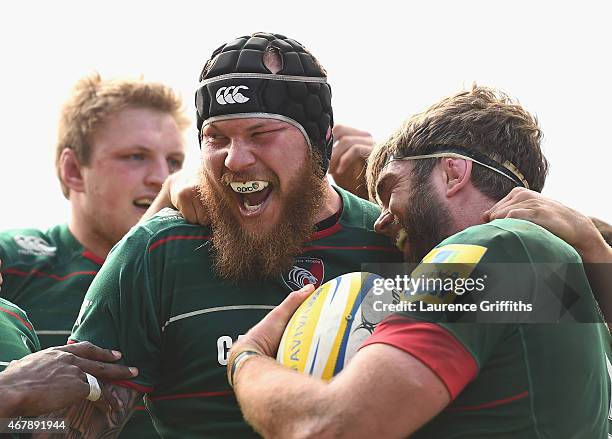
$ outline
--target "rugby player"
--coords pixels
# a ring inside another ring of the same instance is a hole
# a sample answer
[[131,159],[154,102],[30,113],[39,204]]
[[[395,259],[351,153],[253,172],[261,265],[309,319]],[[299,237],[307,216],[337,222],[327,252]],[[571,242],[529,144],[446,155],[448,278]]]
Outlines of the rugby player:
[[93,436],[118,431],[144,392],[157,429],[165,437],[251,437],[257,435],[245,422],[224,374],[228,352],[233,342],[292,292],[308,283],[318,285],[341,274],[358,270],[365,261],[398,261],[401,256],[386,237],[374,233],[374,222],[380,211],[373,204],[339,188],[332,187],[325,177],[333,144],[331,96],[324,69],[301,44],[282,35],[260,33],[238,38],[215,51],[203,70],[196,98],[201,155],[200,191],[211,220],[211,228],[189,224],[173,210],[166,210],[135,228],[114,248],[88,291],[71,339],[122,351],[126,363],[138,367],[139,377],[107,386],[123,401],[123,409],[108,414],[89,410],[86,402],[66,413],[74,430]]
[[[88,373],[99,379],[124,379],[133,377],[137,374],[125,366],[108,364],[117,360],[122,355],[118,352],[101,349],[87,342],[61,346],[40,351],[40,342],[25,312],[7,300],[0,298],[0,393],[3,397],[0,401],[0,418],[14,418],[20,416],[33,416],[43,414],[69,405],[88,397],[96,401],[101,395],[91,396],[92,386],[86,374]],[[115,403],[115,398],[105,397],[100,403]],[[4,279],[0,272],[0,288]]]
[[[467,257],[479,271],[500,262],[504,268],[495,274],[492,290],[512,286],[518,295],[532,291],[541,294],[542,280],[529,275],[537,271],[541,263],[558,263],[567,269],[557,287],[564,293],[572,285],[580,320],[591,324],[452,323],[454,315],[397,313],[380,324],[345,369],[328,383],[288,369],[273,360],[286,322],[313,287],[294,293],[232,347],[227,371],[246,419],[265,437],[391,437],[464,438],[608,437],[608,413],[610,405],[609,334],[602,321],[577,252],[565,242],[531,222],[509,218],[483,223],[482,212],[500,216],[507,207],[499,203],[516,185],[541,191],[548,165],[540,149],[541,133],[534,118],[504,94],[480,86],[443,100],[408,120],[389,140],[375,148],[368,165],[368,187],[384,209],[377,223],[377,231],[393,234],[397,224],[405,230],[404,260],[445,262],[449,255]],[[609,252],[600,241],[599,248]]]
[[[138,80],[103,80],[97,73],[79,81],[62,109],[56,151],[56,168],[63,194],[70,201],[71,214],[68,224],[57,225],[46,231],[31,229],[10,230],[0,233],[0,258],[3,262],[4,286],[0,294],[26,311],[36,329],[43,348],[65,344],[87,290],[111,248],[136,223],[158,193],[166,177],[181,168],[184,158],[183,131],[190,123],[184,114],[180,98],[166,85]],[[138,414],[128,428],[130,437],[151,437],[155,432],[149,417],[144,411],[144,406],[139,406]]]

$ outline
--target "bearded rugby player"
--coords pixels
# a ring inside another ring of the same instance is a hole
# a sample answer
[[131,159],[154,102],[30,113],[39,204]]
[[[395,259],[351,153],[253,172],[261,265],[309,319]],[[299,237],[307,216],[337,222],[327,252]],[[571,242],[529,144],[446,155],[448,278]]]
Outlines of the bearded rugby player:
[[[181,99],[168,86],[137,80],[106,80],[95,74],[80,80],[62,109],[56,151],[56,168],[63,194],[70,201],[71,215],[68,223],[55,226],[46,231],[23,229],[0,232],[0,257],[5,283],[0,294],[26,311],[36,329],[43,348],[65,344],[78,313],[86,291],[111,248],[140,218],[157,194],[167,176],[181,168],[184,159],[182,131],[190,123],[183,112]],[[150,437],[156,433],[142,404],[128,429],[129,437]],[[8,361],[19,358],[2,351],[0,361]]]
[[[573,295],[566,311],[582,323],[454,323],[464,314],[403,312],[384,320],[341,373],[328,382],[297,373],[277,363],[274,358],[285,324],[313,287],[294,293],[234,345],[228,363],[228,374],[247,420],[265,437],[320,437],[357,438],[386,437],[445,438],[521,438],[558,437],[607,438],[610,401],[610,337],[594,299],[578,253],[565,242],[532,222],[508,218],[483,224],[483,212],[492,217],[503,214],[508,200],[501,200],[516,186],[541,191],[548,165],[540,149],[541,133],[534,118],[504,94],[481,86],[443,100],[408,120],[389,140],[375,148],[368,166],[369,188],[383,207],[376,230],[391,233],[398,222],[406,233],[404,256],[407,261],[424,261],[419,268],[426,273],[457,257],[470,262],[473,269],[490,274],[491,290],[539,296],[549,291]],[[550,279],[536,276],[548,262],[564,268]],[[599,235],[597,247],[609,252]],[[555,286],[546,285],[552,279]]]
[[226,356],[233,342],[292,292],[309,283],[317,285],[341,274],[359,269],[364,261],[397,261],[400,255],[385,237],[374,233],[374,222],[380,211],[371,203],[331,185],[325,177],[333,144],[331,94],[322,66],[301,44],[282,35],[259,33],[237,39],[217,49],[203,69],[196,98],[198,125],[202,156],[200,190],[212,224],[210,228],[189,224],[174,211],[167,210],[134,228],[113,250],[87,293],[71,340],[89,341],[105,348],[121,350],[127,364],[138,367],[138,378],[108,385],[121,400],[124,409],[107,413],[90,410],[86,403],[60,415],[69,417],[73,431],[92,436],[118,432],[143,393],[157,429],[163,437],[249,437],[257,435],[244,421],[225,376]]

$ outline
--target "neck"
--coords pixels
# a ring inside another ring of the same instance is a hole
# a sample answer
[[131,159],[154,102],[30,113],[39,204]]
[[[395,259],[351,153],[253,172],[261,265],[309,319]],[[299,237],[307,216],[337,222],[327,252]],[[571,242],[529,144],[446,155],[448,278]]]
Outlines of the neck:
[[484,224],[483,216],[484,212],[491,208],[496,203],[475,189],[469,196],[457,201],[451,208],[453,221],[453,230],[451,234],[457,233],[467,228],[475,225]]
[[83,247],[101,259],[105,259],[112,248],[113,244],[108,242],[87,224],[91,222],[89,221],[73,207],[71,210],[71,219],[69,223],[69,229],[70,231]]
[[342,205],[341,198],[339,194],[334,190],[330,183],[326,180],[325,186],[325,190],[323,206],[320,208],[318,213],[315,218],[315,224],[324,220],[338,212]]

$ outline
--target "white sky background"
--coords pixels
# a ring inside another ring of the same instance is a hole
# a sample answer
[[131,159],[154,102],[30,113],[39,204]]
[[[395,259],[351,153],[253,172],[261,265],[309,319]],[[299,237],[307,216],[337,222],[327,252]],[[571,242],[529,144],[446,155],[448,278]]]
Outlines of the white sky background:
[[[64,200],[55,176],[54,155],[59,109],[77,79],[95,70],[108,77],[144,75],[146,79],[163,81],[181,92],[189,115],[194,116],[193,94],[202,65],[216,47],[236,37],[256,31],[270,31],[287,35],[305,44],[327,68],[332,89],[335,121],[366,129],[381,141],[407,117],[445,96],[470,86],[473,82],[505,89],[538,117],[545,135],[544,150],[552,166],[544,193],[588,214],[612,222],[610,189],[612,73],[611,61],[612,3],[583,1],[567,5],[556,2],[514,1],[395,2],[387,1],[355,3],[312,0],[275,2],[255,1],[148,2],[24,1],[1,2],[0,9],[0,230],[16,227],[45,227],[68,220],[68,203]],[[193,128],[187,132],[188,157],[192,165],[197,162],[198,142]]]

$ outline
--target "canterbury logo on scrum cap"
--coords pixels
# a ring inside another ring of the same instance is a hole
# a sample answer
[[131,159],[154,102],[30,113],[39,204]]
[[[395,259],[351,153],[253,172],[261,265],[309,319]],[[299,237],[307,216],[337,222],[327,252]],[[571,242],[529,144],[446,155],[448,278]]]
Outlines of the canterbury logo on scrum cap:
[[221,105],[231,104],[240,103],[238,104],[245,103],[251,99],[243,95],[240,91],[241,89],[246,90],[250,89],[244,85],[239,85],[237,86],[222,87],[217,90],[215,97],[217,102]]

